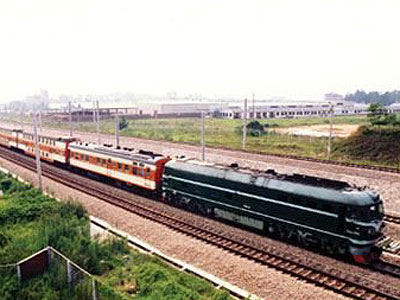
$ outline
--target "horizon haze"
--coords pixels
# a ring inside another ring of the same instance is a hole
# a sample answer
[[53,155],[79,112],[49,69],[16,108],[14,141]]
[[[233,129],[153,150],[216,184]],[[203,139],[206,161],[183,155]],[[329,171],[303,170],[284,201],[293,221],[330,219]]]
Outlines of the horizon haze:
[[282,97],[289,99],[322,99],[325,93],[336,92],[341,94],[352,93],[357,89],[387,91],[399,89],[400,67],[400,42],[398,38],[400,2],[387,0],[381,1],[374,0],[332,1],[325,0],[283,1],[133,1],[126,0],[106,1],[77,0],[65,1],[39,0],[35,1],[22,0],[0,2],[0,32],[2,44],[0,52],[0,102],[7,102],[37,93],[42,89],[48,90],[51,96],[66,94],[144,93],[158,95],[173,91],[180,95],[199,94],[209,97],[227,96],[250,97],[253,91],[257,98]]

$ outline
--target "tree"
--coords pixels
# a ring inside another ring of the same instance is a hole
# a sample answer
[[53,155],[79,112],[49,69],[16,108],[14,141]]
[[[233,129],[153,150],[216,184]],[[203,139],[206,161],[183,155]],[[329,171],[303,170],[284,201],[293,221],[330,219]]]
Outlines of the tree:
[[400,121],[395,114],[391,113],[388,113],[388,112],[381,104],[377,103],[371,103],[368,109],[368,117],[372,125],[389,125],[398,126],[400,125]]
[[386,110],[381,104],[377,103],[371,103],[368,108],[368,118],[370,121],[372,125],[383,125],[379,123],[381,123],[383,119],[382,117],[387,115],[387,111]]
[[264,126],[258,121],[252,121],[247,124],[247,128],[250,135],[255,136],[260,136],[264,131]]
[[396,102],[400,102],[400,92],[399,90],[395,90],[390,92],[380,93],[376,91],[372,91],[368,93],[362,90],[357,90],[356,92],[352,94],[348,94],[345,96],[345,100],[364,103],[379,103],[386,106]]
[[124,116],[123,116],[120,122],[119,123],[119,128],[120,130],[124,129],[128,127],[128,122]]

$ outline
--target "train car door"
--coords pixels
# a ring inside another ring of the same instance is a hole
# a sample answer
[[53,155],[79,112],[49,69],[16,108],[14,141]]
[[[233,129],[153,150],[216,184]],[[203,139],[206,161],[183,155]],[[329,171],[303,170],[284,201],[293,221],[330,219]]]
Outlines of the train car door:
[[112,177],[113,173],[112,175],[113,172],[112,172],[114,169],[114,165],[111,159],[107,159],[106,166],[106,170],[107,170],[106,172],[107,176]]
[[151,188],[151,184],[152,180],[150,178],[150,169],[149,167],[145,167],[143,170],[144,174],[144,181],[145,187],[150,188]]

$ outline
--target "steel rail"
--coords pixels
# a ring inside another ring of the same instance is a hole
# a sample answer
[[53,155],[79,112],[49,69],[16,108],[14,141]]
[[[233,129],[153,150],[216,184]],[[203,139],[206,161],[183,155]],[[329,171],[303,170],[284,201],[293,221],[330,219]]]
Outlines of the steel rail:
[[[350,297],[356,299],[365,300],[400,299],[400,290],[394,288],[386,285],[380,282],[371,281],[356,275],[336,270],[332,274],[315,266],[302,262],[300,258],[289,257],[288,254],[262,250],[204,228],[195,225],[161,211],[156,210],[123,198],[121,195],[115,195],[89,183],[91,180],[84,177],[78,180],[73,176],[65,177],[65,173],[58,169],[49,168],[49,165],[44,164],[43,175],[50,179],[74,189],[97,198],[124,209],[135,214],[168,227],[176,231],[187,235],[211,244],[235,254],[242,256],[290,275],[294,277]],[[35,171],[32,159],[0,147],[0,157],[26,168]],[[81,181],[85,179],[85,184]]]

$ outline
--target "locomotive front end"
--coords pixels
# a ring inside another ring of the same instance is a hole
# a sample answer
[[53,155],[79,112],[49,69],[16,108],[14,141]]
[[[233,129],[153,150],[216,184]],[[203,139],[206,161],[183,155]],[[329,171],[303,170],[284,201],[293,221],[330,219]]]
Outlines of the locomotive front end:
[[382,200],[380,198],[377,194],[368,191],[361,191],[358,195],[361,199],[357,205],[353,205],[349,208],[346,220],[346,232],[351,238],[352,244],[349,249],[350,253],[356,263],[368,263],[377,259],[380,254],[380,249],[376,245],[377,242],[382,235],[384,212]]

